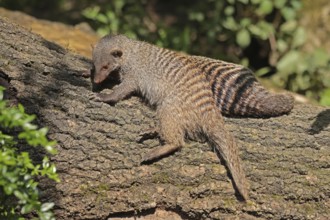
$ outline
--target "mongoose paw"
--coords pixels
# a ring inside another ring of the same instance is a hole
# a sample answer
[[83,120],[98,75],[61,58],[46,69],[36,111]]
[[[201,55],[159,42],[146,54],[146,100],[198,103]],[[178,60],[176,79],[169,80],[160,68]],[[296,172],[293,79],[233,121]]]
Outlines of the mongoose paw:
[[146,153],[142,159],[141,163],[146,163],[154,161],[159,159],[172,153],[176,151],[181,147],[178,145],[165,144],[165,145],[157,147],[150,151]]
[[82,72],[81,71],[81,76],[85,78],[89,78],[91,75],[91,69],[87,69],[89,70],[86,70]]
[[116,100],[112,100],[114,99],[110,98],[110,95],[105,93],[94,93],[90,95],[89,99],[97,102],[103,102],[113,105],[116,103]]
[[156,152],[151,151],[149,152],[145,155],[143,157],[141,161],[141,164],[148,163],[152,162],[158,159],[161,156]]
[[89,100],[95,101],[98,102],[103,102],[102,97],[100,97],[100,94],[97,94],[93,93],[89,95]]

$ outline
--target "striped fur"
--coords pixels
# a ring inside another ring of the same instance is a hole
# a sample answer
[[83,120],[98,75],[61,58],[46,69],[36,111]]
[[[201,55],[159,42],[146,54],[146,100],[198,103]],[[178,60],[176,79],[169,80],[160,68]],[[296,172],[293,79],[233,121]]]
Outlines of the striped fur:
[[231,173],[234,185],[243,199],[248,200],[248,192],[247,181],[242,167],[236,142],[230,133],[225,129],[222,114],[262,116],[272,116],[287,112],[291,107],[285,107],[284,111],[276,107],[276,101],[271,105],[267,99],[271,97],[282,100],[282,105],[287,105],[284,97],[270,94],[258,83],[249,70],[234,64],[202,57],[188,55],[161,48],[144,42],[133,40],[121,35],[115,36],[108,35],[101,39],[94,48],[93,55],[94,71],[91,75],[94,84],[100,84],[112,75],[119,73],[121,83],[113,89],[112,94],[95,94],[91,99],[108,103],[116,103],[134,92],[138,92],[153,105],[157,106],[157,114],[160,121],[160,135],[165,144],[152,150],[145,156],[144,161],[150,161],[164,156],[184,146],[184,139],[186,135],[192,138],[202,137],[207,139],[225,161],[228,169]]
[[232,116],[264,117],[270,117],[277,116],[289,113],[293,109],[294,100],[292,96],[287,94],[275,94],[268,91],[257,81],[251,70],[240,65],[198,56],[191,56],[200,67],[202,71],[206,76],[211,85],[213,96],[216,102],[217,107],[220,109],[223,115]]

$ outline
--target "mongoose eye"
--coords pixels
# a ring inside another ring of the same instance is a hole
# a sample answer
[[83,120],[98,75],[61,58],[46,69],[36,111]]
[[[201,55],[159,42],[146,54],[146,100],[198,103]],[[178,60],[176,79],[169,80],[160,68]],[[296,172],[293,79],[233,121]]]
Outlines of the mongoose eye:
[[122,55],[123,54],[121,50],[113,50],[112,52],[111,50],[111,55],[115,57],[116,58],[120,58]]

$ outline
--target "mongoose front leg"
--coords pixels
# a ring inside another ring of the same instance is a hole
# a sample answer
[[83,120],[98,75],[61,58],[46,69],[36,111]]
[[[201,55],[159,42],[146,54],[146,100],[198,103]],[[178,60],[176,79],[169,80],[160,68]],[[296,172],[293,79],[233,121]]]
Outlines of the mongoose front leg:
[[130,95],[130,94],[136,90],[136,89],[133,83],[123,81],[123,82],[113,89],[113,92],[109,94],[105,93],[101,93],[95,94],[92,95],[91,100],[97,101],[100,102],[104,102],[110,104],[114,104]]

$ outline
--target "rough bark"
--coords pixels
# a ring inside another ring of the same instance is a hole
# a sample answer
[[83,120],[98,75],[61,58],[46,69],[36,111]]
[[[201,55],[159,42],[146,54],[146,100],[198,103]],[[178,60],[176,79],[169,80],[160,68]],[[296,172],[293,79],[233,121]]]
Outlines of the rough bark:
[[17,91],[17,100],[24,105],[29,113],[37,114],[39,125],[49,127],[49,137],[58,141],[58,154],[51,159],[56,163],[61,182],[57,184],[43,180],[41,186],[43,198],[56,203],[55,212],[58,219],[106,219],[116,217],[147,215],[158,209],[163,209],[175,212],[185,219],[327,219],[330,215],[330,109],[317,106],[297,104],[290,115],[269,119],[225,118],[227,129],[231,130],[239,143],[241,156],[250,186],[251,201],[244,203],[238,201],[226,170],[208,145],[191,141],[182,150],[151,164],[141,165],[140,160],[146,152],[160,144],[157,139],[148,140],[142,143],[136,141],[142,131],[158,125],[153,111],[137,97],[133,97],[114,106],[90,101],[87,95],[91,93],[91,83],[79,75],[91,64],[88,59],[72,54],[61,47],[6,20],[0,18],[0,69],[10,77],[10,83]]

